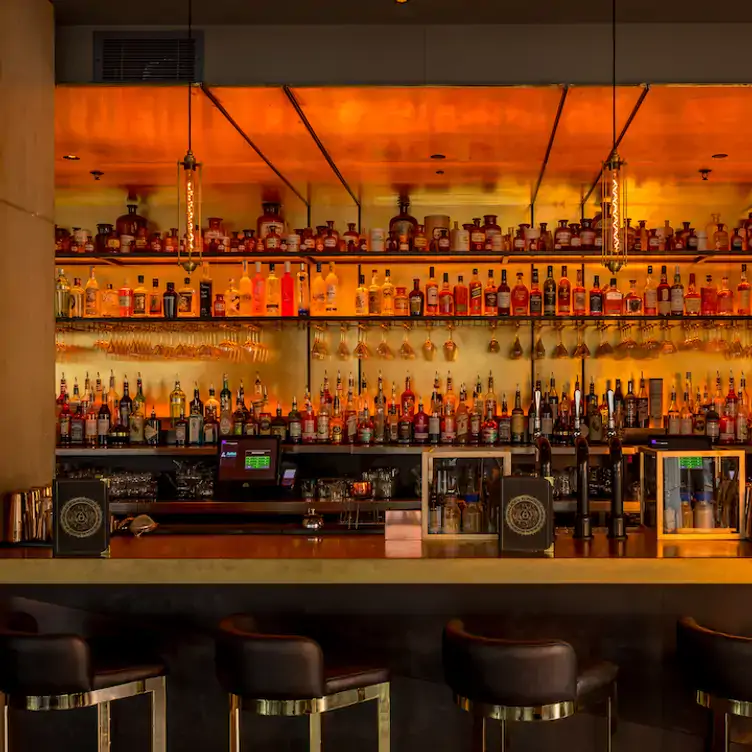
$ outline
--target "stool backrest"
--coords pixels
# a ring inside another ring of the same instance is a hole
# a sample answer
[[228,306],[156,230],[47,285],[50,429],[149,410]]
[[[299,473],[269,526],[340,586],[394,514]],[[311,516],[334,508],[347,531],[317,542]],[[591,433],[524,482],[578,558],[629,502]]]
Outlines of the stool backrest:
[[318,698],[324,695],[324,664],[322,650],[318,643],[310,638],[299,636],[265,634],[258,631],[252,617],[245,615],[235,615],[225,619],[220,623],[217,637],[215,658],[218,679],[226,692],[249,698],[287,700]]
[[695,620],[689,617],[684,617],[677,623],[677,653],[683,669],[696,689],[724,699],[752,702],[752,638],[724,633],[700,626]]
[[460,620],[454,620],[447,625],[444,632],[443,653],[445,680],[456,695],[481,703],[514,707],[544,705],[575,700],[577,691],[577,660],[573,647],[567,642],[555,640],[517,641],[485,637],[469,633]]

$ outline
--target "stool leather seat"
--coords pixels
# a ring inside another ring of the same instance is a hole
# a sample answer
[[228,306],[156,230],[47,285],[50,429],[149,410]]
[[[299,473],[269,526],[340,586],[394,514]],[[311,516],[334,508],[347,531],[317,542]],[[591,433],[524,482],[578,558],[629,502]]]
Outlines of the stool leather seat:
[[119,663],[116,657],[102,665],[95,665],[92,683],[92,690],[96,690],[163,676],[167,675],[167,669],[164,663],[156,662],[151,663],[145,662],[137,664]]
[[581,700],[599,690],[605,690],[615,682],[618,672],[617,665],[604,661],[594,662],[579,668],[574,649],[569,643],[561,640],[522,641],[477,635],[466,630],[461,620],[453,620],[446,626],[444,634],[444,665],[446,682],[457,695],[477,702],[515,707],[544,705]]
[[381,667],[374,667],[366,668],[346,665],[346,666],[329,665],[325,666],[324,689],[324,694],[333,694],[347,690],[360,688],[390,681],[390,674],[388,669]]

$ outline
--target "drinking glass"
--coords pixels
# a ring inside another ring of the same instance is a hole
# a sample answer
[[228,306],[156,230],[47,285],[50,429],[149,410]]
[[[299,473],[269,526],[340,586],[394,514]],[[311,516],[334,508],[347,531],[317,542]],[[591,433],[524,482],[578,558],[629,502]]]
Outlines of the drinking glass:
[[410,324],[404,324],[404,330],[403,341],[399,349],[400,357],[407,360],[411,360],[415,358],[416,354],[409,341]]

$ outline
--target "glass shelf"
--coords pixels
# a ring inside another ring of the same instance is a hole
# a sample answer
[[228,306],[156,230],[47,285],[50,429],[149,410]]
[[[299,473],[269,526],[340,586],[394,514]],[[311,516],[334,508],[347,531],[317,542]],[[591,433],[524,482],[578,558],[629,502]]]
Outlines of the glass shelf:
[[[356,253],[340,252],[312,253],[293,252],[285,253],[241,253],[203,254],[203,259],[212,264],[224,264],[239,263],[243,260],[282,263],[286,261],[305,261],[309,263],[325,263],[332,261],[341,264],[358,264],[376,261],[393,264],[410,264],[416,262],[458,264],[482,263],[497,260],[501,263],[520,263],[527,262],[546,263],[579,261],[583,263],[601,265],[602,253],[598,249],[581,250],[575,249],[552,251],[496,251],[443,253],[383,252]],[[174,254],[148,252],[127,254],[57,254],[55,259],[56,265],[177,265],[178,257]],[[634,252],[628,255],[629,263],[705,263],[709,262],[724,263],[746,262],[749,258],[746,252],[680,250],[649,253]]]

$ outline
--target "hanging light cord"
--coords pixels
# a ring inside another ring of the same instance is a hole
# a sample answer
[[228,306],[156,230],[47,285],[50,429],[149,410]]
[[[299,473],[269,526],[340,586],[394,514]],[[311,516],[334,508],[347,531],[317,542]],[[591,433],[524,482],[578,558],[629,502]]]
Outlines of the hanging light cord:
[[[189,79],[187,90],[188,88],[188,151],[192,152],[192,83]],[[188,0],[188,28],[189,54],[193,55],[192,46],[192,0]]]
[[616,104],[617,92],[616,65],[616,35],[617,31],[616,24],[616,16],[617,0],[612,0],[612,145],[612,150],[616,151],[616,142],[617,136],[616,132],[617,122]]

